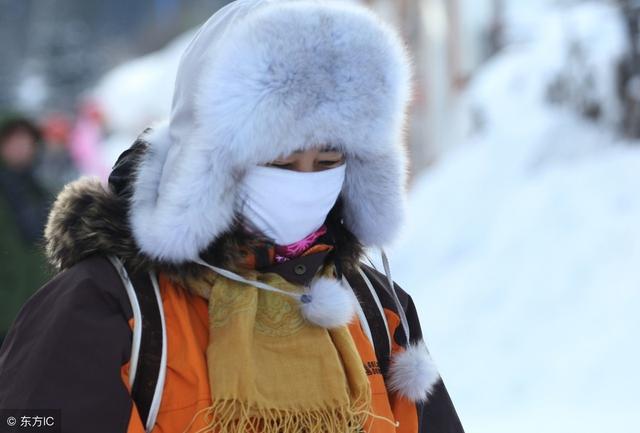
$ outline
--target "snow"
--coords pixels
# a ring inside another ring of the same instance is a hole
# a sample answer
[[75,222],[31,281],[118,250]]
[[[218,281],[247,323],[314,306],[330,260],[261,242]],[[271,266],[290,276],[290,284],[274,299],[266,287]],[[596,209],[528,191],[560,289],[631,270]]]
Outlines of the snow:
[[191,30],[176,38],[160,50],[127,62],[108,72],[89,93],[89,99],[96,102],[102,111],[107,131],[111,134],[104,142],[106,157],[109,164],[113,163],[121,152],[130,146],[138,135],[147,127],[169,115],[175,80],[180,57],[195,34],[195,30]]
[[115,68],[104,76],[93,91],[92,95],[100,104],[104,112],[109,129],[123,132],[138,133],[152,122],[167,116],[170,110],[175,78],[180,57],[193,37],[195,31],[189,31],[175,39],[164,48],[158,51],[125,63]]
[[[538,27],[484,67],[476,77],[467,95],[468,123],[473,133],[417,181],[411,193],[408,224],[398,244],[390,252],[393,276],[416,300],[429,348],[442,374],[467,431],[476,433],[640,431],[640,386],[638,334],[640,323],[640,143],[619,138],[615,130],[622,109],[614,93],[615,64],[627,48],[618,12],[607,4],[592,2],[545,11]],[[602,115],[596,123],[578,114],[586,96],[601,107]],[[571,89],[555,103],[550,102],[549,89],[560,80]],[[569,56],[577,44],[583,52],[578,60]]]

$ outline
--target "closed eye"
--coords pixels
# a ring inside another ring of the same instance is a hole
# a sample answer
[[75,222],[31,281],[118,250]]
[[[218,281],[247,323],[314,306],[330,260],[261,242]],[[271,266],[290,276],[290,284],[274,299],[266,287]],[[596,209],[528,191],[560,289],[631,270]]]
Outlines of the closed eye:
[[317,164],[325,167],[330,166],[335,166],[339,165],[344,162],[345,159],[343,154],[340,152],[327,152],[324,154],[320,154],[316,160]]
[[290,162],[288,162],[275,161],[268,164],[267,164],[268,166],[281,167],[290,167],[294,164]]
[[330,166],[339,165],[344,161],[341,159],[339,160],[321,160],[316,162],[319,164],[325,166]]

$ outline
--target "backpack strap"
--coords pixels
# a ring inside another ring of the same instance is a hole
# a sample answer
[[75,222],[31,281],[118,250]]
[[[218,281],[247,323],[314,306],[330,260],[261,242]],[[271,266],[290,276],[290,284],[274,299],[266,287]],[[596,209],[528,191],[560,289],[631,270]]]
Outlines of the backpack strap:
[[161,401],[166,373],[167,354],[166,329],[162,304],[157,276],[154,272],[144,274],[129,272],[124,264],[117,257],[108,257],[120,275],[132,307],[134,322],[131,355],[129,370],[129,384],[132,398],[136,405],[138,412],[147,432],[151,431],[154,427]]
[[[357,273],[344,274],[348,283],[359,301],[361,317],[361,322],[370,337],[382,374],[386,377],[388,372],[391,352],[391,338],[386,317],[379,297],[371,281],[363,270],[359,267]],[[362,320],[362,315],[364,315],[364,320]]]

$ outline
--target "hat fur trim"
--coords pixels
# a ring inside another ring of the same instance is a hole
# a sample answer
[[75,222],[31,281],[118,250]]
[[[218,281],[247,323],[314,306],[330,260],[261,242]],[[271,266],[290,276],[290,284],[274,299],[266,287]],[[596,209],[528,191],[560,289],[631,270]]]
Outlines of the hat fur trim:
[[[238,183],[247,169],[253,165],[265,163],[299,150],[329,143],[344,152],[348,163],[343,191],[345,225],[367,246],[383,246],[392,241],[404,217],[407,160],[402,140],[411,88],[410,58],[399,36],[366,7],[334,1],[299,0],[263,2],[225,31],[222,39],[206,40],[206,31],[201,30],[182,59],[179,71],[173,112],[169,124],[157,127],[146,140],[152,148],[137,172],[130,215],[134,235],[141,249],[153,258],[173,262],[191,261],[231,225],[235,214]],[[191,54],[199,44],[209,44],[216,47],[207,51],[206,59]]]

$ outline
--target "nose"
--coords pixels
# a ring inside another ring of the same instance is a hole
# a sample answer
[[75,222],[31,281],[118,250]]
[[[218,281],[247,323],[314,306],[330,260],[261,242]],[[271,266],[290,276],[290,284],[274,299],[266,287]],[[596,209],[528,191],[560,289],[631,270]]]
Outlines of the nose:
[[309,161],[309,160],[304,159],[302,160],[297,161],[294,167],[296,171],[305,172],[311,172],[315,171],[314,162],[313,160]]
[[311,172],[315,171],[315,160],[318,152],[311,149],[304,152],[300,153],[294,162],[294,170],[302,172]]

